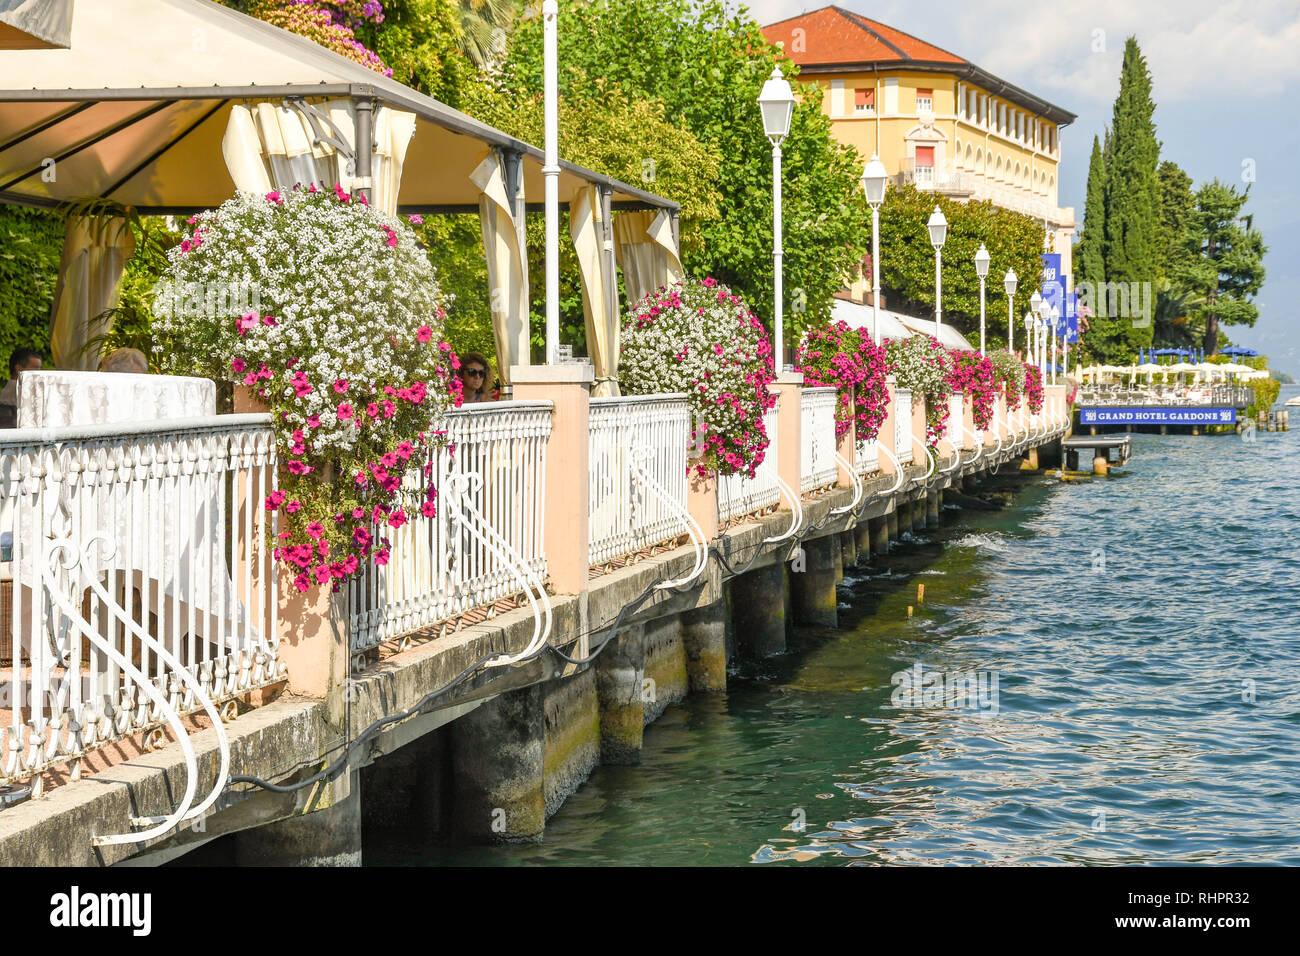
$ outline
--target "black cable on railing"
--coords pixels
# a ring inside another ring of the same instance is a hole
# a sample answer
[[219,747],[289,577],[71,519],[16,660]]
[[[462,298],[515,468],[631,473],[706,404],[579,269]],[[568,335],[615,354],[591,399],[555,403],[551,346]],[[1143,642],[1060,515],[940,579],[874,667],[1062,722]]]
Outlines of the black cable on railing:
[[[339,757],[327,767],[307,778],[290,784],[277,784],[253,775],[230,775],[227,786],[243,784],[278,793],[291,793],[333,779],[346,769],[355,750],[391,725],[414,716],[467,681],[481,670],[487,662],[498,657],[497,651],[478,659],[442,686],[426,694],[404,711],[374,720],[343,748]],[[580,666],[593,662],[617,635],[625,618],[639,609],[670,576],[662,575],[652,582],[632,601],[625,604],[611,622],[566,635],[559,644],[569,646],[586,637],[603,633],[607,635],[586,657],[572,657],[550,642],[516,664],[523,665],[549,652],[565,663]],[[733,577],[746,573],[764,552],[765,542],[761,539],[754,547],[749,562],[742,568],[733,567],[728,540],[725,554],[716,541],[708,546],[708,555]],[[820,522],[799,528],[791,540],[791,548],[782,564],[808,536],[825,527],[831,519],[845,516],[830,514],[830,509]],[[860,518],[869,504],[880,497],[880,492],[865,498],[853,514],[855,521]],[[693,581],[667,590],[682,594],[696,586]],[[910,482],[918,480],[914,475]]]

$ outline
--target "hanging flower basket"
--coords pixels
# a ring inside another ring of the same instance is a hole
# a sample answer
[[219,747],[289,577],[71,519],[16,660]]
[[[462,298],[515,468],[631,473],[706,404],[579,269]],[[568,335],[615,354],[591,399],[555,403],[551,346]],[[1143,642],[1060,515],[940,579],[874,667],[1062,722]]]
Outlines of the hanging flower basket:
[[808,329],[796,352],[796,370],[804,374],[805,384],[815,386],[833,386],[837,388],[836,423],[836,439],[843,437],[852,422],[857,440],[870,441],[874,439],[887,414],[887,366],[885,349],[874,345],[867,331],[851,328],[842,319],[820,329]]
[[[408,470],[424,466],[426,448],[446,441],[430,424],[459,400],[459,381],[451,374],[459,364],[442,338],[443,297],[428,259],[402,221],[381,214],[337,187],[331,193],[313,188],[258,197],[242,195],[188,221],[193,230],[170,255],[170,264],[155,293],[155,320],[160,364],[167,370],[207,376],[247,388],[271,409],[281,465],[280,487],[265,498],[264,508],[282,513],[281,532],[273,555],[297,567],[296,587],[345,581],[371,556],[385,564],[389,554],[388,534],[408,520],[398,491]],[[434,489],[415,506],[432,515]]]
[[952,390],[963,394],[971,399],[973,424],[978,429],[983,430],[988,428],[993,418],[995,402],[999,390],[994,363],[976,350],[950,350],[951,368],[949,379]]
[[950,365],[947,349],[933,336],[917,335],[905,339],[888,341],[887,346],[888,368],[895,375],[898,389],[911,390],[914,397],[923,396],[926,406],[926,443],[932,449],[936,449],[940,438],[944,435],[949,411],[947,399],[952,390],[949,383]]
[[621,340],[620,380],[628,394],[687,393],[692,413],[692,445],[702,453],[692,462],[698,476],[741,474],[752,478],[770,443],[764,423],[764,413],[776,404],[768,386],[775,381],[772,348],[761,322],[730,289],[708,277],[702,280],[688,279],[649,294],[625,316]]

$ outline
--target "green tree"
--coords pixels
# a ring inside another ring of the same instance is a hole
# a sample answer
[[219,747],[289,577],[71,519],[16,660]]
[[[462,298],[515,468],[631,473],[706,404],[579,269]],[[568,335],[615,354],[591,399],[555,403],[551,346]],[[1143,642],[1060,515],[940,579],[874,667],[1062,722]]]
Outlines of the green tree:
[[1203,347],[1208,355],[1217,352],[1220,325],[1255,325],[1259,307],[1251,300],[1261,289],[1266,274],[1262,260],[1266,250],[1261,233],[1253,226],[1253,216],[1241,214],[1249,195],[1249,186],[1240,192],[1216,179],[1197,190],[1190,228],[1190,241],[1197,257],[1188,270],[1187,280],[1192,294],[1198,302],[1193,311],[1204,323]]
[[50,314],[64,239],[63,217],[56,213],[0,203],[0,286],[5,292],[0,298],[0,378],[8,378],[8,358],[16,347],[34,348],[49,357]]
[[1106,171],[1101,144],[1098,136],[1094,137],[1088,173],[1083,230],[1074,257],[1078,265],[1078,279],[1096,283],[1104,282],[1105,206]]
[[1106,159],[1105,259],[1104,266],[1107,279],[1118,281],[1150,281],[1155,279],[1160,242],[1159,183],[1157,172],[1160,145],[1156,137],[1150,75],[1135,38],[1131,37],[1126,41],[1119,92],[1114,104],[1110,155]]
[[[974,268],[974,256],[982,241],[991,255],[987,292],[987,341],[989,349],[1007,344],[1007,314],[1001,278],[1009,267],[1020,277],[1019,301],[1024,304],[1042,270],[1043,234],[1041,222],[987,202],[959,202],[908,186],[889,190],[881,210],[881,290],[890,306],[920,315],[931,316],[934,309],[934,253],[925,224],[937,203],[950,224],[943,251],[943,321],[978,343],[979,315],[979,281]],[[1017,342],[1024,328],[1017,326]]]
[[[1156,137],[1151,77],[1135,37],[1126,40],[1118,95],[1114,104],[1109,146],[1105,156],[1105,244],[1103,267],[1106,282],[1149,282],[1154,289],[1161,273],[1160,185],[1157,175],[1160,145]],[[1138,327],[1124,317],[1109,317],[1110,346],[1124,354],[1151,343],[1152,327]]]
[[1158,258],[1161,274],[1157,288],[1153,332],[1153,344],[1162,347],[1189,347],[1198,343],[1204,329],[1188,313],[1195,303],[1189,283],[1189,275],[1195,261],[1190,232],[1195,205],[1191,177],[1173,161],[1161,161],[1157,172],[1160,189],[1160,216],[1161,234]]
[[[593,81],[573,70],[559,106],[559,152],[565,158],[590,169],[635,184],[650,176],[647,187],[681,205],[681,244],[684,257],[700,252],[704,245],[704,229],[719,218],[720,195],[716,183],[721,157],[715,145],[700,142],[679,117],[670,121],[663,102],[635,96],[603,78]],[[543,140],[543,102],[540,94],[522,96],[506,93],[494,84],[484,83],[467,92],[466,108],[472,115],[530,143]],[[579,354],[585,351],[585,331],[579,271],[571,243],[561,241],[560,332],[564,341],[573,345]],[[544,308],[544,218],[534,214],[528,218],[527,235],[535,348],[541,350]],[[487,316],[486,281],[480,291],[465,290],[479,312]],[[561,235],[567,235],[567,207],[562,207]],[[645,157],[660,158],[648,167]]]
[[[611,0],[599,4],[576,0],[562,0],[558,58],[568,69],[559,77],[562,94],[576,78],[601,77],[631,95],[664,103],[667,116],[681,119],[699,141],[717,150],[720,160],[716,178],[720,216],[701,225],[702,245],[682,253],[687,272],[713,276],[739,292],[758,315],[771,319],[773,266],[770,230],[772,215],[771,147],[764,135],[756,100],[762,84],[779,61],[789,77],[796,71],[764,37],[757,22],[744,9],[732,10],[718,0]],[[834,295],[864,254],[869,235],[869,218],[858,182],[863,161],[855,151],[836,142],[821,108],[821,93],[801,86],[789,136],[783,145],[784,272],[791,343],[806,324],[826,322]],[[542,89],[542,24],[537,17],[518,24],[501,75],[505,92],[525,98]],[[641,158],[642,173],[634,181],[663,192],[657,171],[672,159],[664,152],[649,152]]]
[[374,50],[392,70],[394,79],[454,107],[459,107],[462,91],[473,79],[473,66],[464,53],[467,47],[459,5],[451,0],[385,0],[383,23],[368,25],[359,34],[366,35]]
[[498,69],[507,47],[508,38],[517,20],[523,13],[525,5],[524,0],[459,0],[458,6],[462,36],[461,47],[465,54],[480,71],[493,72]]

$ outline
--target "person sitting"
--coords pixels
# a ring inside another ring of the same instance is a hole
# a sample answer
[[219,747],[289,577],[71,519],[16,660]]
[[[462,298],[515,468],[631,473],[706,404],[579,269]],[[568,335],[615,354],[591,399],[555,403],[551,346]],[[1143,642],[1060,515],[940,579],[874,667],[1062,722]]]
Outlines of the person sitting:
[[137,349],[131,348],[120,348],[111,353],[102,360],[100,366],[100,371],[108,373],[149,374],[148,363],[144,353]]
[[497,395],[490,387],[488,361],[481,353],[469,352],[461,356],[461,366],[459,372],[463,387],[463,400],[464,404],[496,401]]
[[17,428],[18,391],[19,379],[24,371],[39,370],[42,366],[42,358],[39,352],[27,347],[19,347],[12,352],[9,362],[9,380],[0,392],[0,428]]

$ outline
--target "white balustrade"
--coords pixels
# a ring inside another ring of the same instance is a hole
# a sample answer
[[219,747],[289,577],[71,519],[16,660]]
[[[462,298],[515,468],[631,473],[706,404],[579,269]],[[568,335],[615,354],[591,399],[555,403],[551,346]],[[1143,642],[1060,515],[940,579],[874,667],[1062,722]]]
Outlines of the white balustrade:
[[959,392],[951,392],[948,398],[948,416],[946,424],[945,437],[951,444],[954,451],[963,447],[963,437],[962,433],[964,417],[964,394]]
[[6,431],[0,434],[0,607],[0,685],[4,714],[1,781],[31,778],[58,764],[71,764],[75,779],[82,756],[126,736],[184,730],[179,717],[203,709],[213,716],[219,703],[284,678],[278,654],[275,574],[270,555],[276,531],[276,513],[265,510],[265,499],[276,487],[276,453],[269,415],[261,414]]
[[764,427],[769,440],[763,459],[756,467],[754,478],[750,479],[740,474],[721,476],[718,482],[718,502],[719,520],[723,522],[735,517],[753,514],[779,503],[780,489],[777,481],[778,471],[778,404],[764,413]]
[[879,445],[877,437],[868,441],[861,439],[856,440],[855,459],[856,470],[859,475],[866,475],[880,470],[879,457]]
[[[403,527],[389,532],[391,551],[386,566],[371,559],[360,576],[349,585],[351,647],[353,654],[431,626],[464,612],[520,594],[543,581],[546,571],[543,531],[546,448],[551,429],[552,403],[548,401],[505,401],[455,409],[432,428],[446,432],[449,445],[428,450],[425,468],[409,468],[402,490],[402,504],[409,519]],[[461,513],[493,530],[513,555],[488,547],[465,527],[454,521],[448,496],[457,492],[455,476],[465,476]],[[425,516],[421,511],[430,483],[437,491],[434,516]]]
[[912,439],[913,396],[909,389],[896,389],[894,395],[894,453],[900,464],[907,464],[913,461],[915,444]]
[[597,565],[684,534],[687,508],[687,470],[691,425],[689,406],[685,394],[592,398],[589,415],[589,564]]
[[835,414],[838,390],[832,386],[805,387],[801,392],[801,492],[806,493],[817,488],[836,483],[838,476],[838,466],[836,458]]

